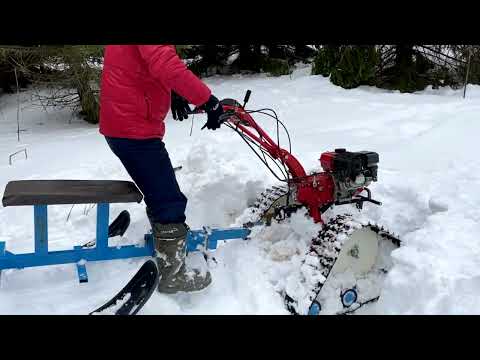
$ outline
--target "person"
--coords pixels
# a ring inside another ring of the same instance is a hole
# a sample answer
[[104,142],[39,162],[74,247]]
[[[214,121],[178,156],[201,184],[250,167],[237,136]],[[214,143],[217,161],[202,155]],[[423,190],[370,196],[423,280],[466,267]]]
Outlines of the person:
[[187,199],[180,189],[167,151],[164,144],[165,126],[164,120],[170,109],[175,120],[185,120],[190,110],[189,103],[207,112],[207,128],[213,130],[220,128],[220,118],[223,113],[222,107],[207,85],[191,72],[179,57],[174,45],[109,45],[105,47],[100,96],[100,132],[113,152],[118,157],[128,173],[143,194],[148,218],[152,228],[160,276],[158,291],[165,293],[175,293],[179,291],[196,291],[206,288],[211,282],[211,276],[208,271],[202,274],[198,270],[188,271],[185,265],[187,235],[189,228],[186,222],[185,212]]

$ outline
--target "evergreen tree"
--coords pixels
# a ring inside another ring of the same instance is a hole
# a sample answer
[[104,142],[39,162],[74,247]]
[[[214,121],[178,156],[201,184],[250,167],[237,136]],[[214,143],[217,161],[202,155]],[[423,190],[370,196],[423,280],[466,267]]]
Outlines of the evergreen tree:
[[375,85],[381,88],[411,92],[425,89],[429,85],[436,87],[443,86],[462,87],[464,82],[468,57],[467,50],[472,54],[470,70],[469,82],[474,83],[480,82],[480,52],[477,47],[448,46],[442,45],[435,46],[402,44],[400,45],[363,46],[335,46],[331,45],[319,46],[312,67],[312,74],[330,77],[331,82],[345,88],[352,88],[362,85]]

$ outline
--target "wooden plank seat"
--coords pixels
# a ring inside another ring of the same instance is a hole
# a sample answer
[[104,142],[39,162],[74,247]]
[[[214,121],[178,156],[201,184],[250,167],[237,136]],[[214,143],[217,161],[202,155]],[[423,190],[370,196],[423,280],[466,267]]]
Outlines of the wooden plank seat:
[[135,202],[140,203],[144,197],[133,182],[125,181],[96,180],[23,180],[9,182],[6,187],[2,201],[3,207],[12,206],[45,205],[76,204],[111,203],[126,203]]

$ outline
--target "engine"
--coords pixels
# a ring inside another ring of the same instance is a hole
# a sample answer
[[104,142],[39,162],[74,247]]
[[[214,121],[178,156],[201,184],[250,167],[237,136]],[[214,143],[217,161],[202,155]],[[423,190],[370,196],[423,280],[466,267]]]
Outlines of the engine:
[[364,188],[370,185],[372,181],[377,181],[377,174],[379,158],[378,153],[366,151],[356,152],[349,152],[344,149],[337,149],[333,152],[327,152],[322,154],[320,160],[322,168],[332,176],[335,186],[335,201],[342,201],[348,200],[359,193]]

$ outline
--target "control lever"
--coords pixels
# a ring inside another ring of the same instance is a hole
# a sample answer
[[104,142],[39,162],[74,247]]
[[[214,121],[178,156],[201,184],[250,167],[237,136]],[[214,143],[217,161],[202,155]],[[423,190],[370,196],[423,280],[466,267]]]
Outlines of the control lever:
[[247,90],[244,100],[244,104],[243,107],[244,109],[249,100],[251,94],[251,90]]

